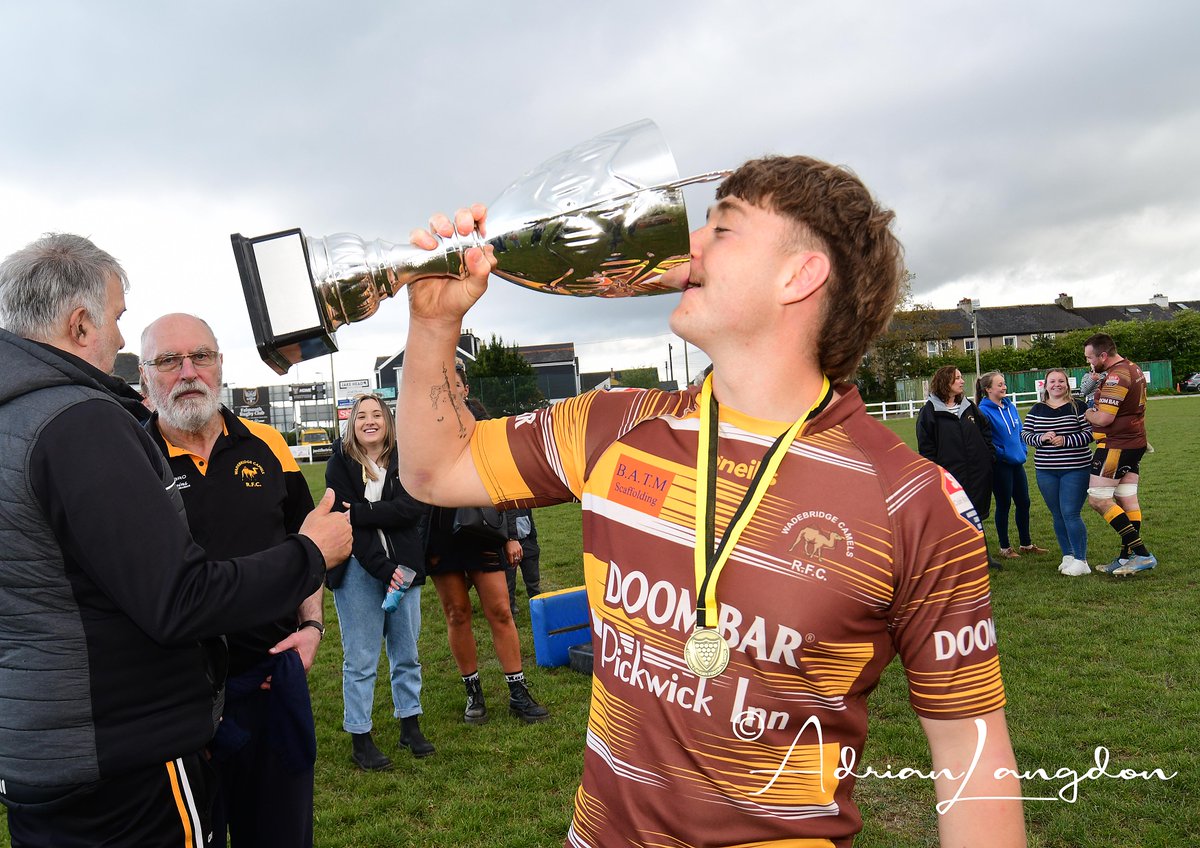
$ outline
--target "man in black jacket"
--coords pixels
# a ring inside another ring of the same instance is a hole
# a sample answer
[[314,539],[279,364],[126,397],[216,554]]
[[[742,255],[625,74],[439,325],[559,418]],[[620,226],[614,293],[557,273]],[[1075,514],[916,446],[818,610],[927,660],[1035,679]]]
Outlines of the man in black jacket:
[[[308,485],[281,434],[271,426],[238,418],[221,404],[222,359],[214,333],[205,321],[190,314],[166,314],[146,327],[141,340],[141,385],[156,410],[145,427],[164,455],[182,497],[193,538],[212,556],[235,557],[263,551],[294,534],[314,506]],[[311,667],[323,634],[323,588],[318,589],[282,616],[229,634],[229,679],[223,719],[211,751],[219,779],[214,814],[214,842],[224,845],[227,830],[233,847],[267,845],[306,848],[312,845],[313,784],[316,741],[306,674]]]
[[108,374],[124,341],[118,327],[128,281],[118,262],[83,237],[50,234],[0,262],[0,537],[4,553],[0,566],[0,749],[0,798],[7,806],[13,845],[207,845],[210,834],[211,771],[203,755],[223,706],[226,651],[220,635],[282,616],[319,588],[325,567],[345,560],[351,532],[343,516],[331,514],[329,493],[296,533],[261,554],[211,561],[189,535],[177,487],[155,444],[138,422],[146,414],[137,394]]

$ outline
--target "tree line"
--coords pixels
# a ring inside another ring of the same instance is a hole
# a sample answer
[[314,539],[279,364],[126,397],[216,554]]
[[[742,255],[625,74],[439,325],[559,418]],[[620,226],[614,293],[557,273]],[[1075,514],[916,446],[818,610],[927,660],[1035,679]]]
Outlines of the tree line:
[[[1140,362],[1163,360],[1172,362],[1174,378],[1178,381],[1200,370],[1200,312],[1188,312],[1164,321],[1114,321],[1095,327],[1035,338],[1028,347],[1014,348],[1002,347],[979,351],[981,371],[1013,372],[1085,365],[1083,350],[1085,340],[1095,333],[1106,333],[1114,338],[1121,356]],[[941,366],[953,365],[966,374],[975,372],[974,354],[953,350],[934,356],[926,356],[925,341],[945,339],[945,332],[937,327],[936,313],[926,307],[903,312],[904,321],[879,339],[865,357],[857,375],[857,381],[865,400],[872,402],[895,400],[896,382],[903,378],[929,377]]]

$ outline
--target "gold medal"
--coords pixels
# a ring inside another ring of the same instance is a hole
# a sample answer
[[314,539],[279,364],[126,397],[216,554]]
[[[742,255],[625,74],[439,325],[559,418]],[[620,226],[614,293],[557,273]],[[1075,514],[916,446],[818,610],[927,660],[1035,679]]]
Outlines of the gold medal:
[[719,545],[714,549],[717,493],[716,480],[718,461],[719,422],[718,401],[712,394],[712,374],[705,381],[700,394],[697,458],[696,534],[694,567],[697,589],[696,625],[684,648],[683,655],[688,668],[699,677],[710,678],[720,675],[728,666],[730,654],[729,646],[712,625],[718,621],[717,583],[740,537],[765,494],[791,443],[803,431],[805,423],[817,415],[832,399],[833,391],[828,378],[823,378],[821,395],[804,416],[796,421],[776,439],[765,455],[742,499],[729,521]]
[[727,643],[715,628],[697,627],[687,641],[684,648],[684,659],[690,670],[699,677],[710,678],[720,675],[726,668],[729,662],[730,651]]

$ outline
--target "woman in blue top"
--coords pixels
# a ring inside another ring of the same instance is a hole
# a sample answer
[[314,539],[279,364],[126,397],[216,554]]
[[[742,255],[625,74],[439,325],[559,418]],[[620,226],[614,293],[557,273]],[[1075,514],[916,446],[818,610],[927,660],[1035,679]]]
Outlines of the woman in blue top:
[[1072,399],[1067,373],[1061,369],[1051,369],[1046,376],[1040,401],[1028,410],[1021,432],[1024,443],[1036,447],[1035,462],[1037,484],[1053,518],[1053,528],[1064,556],[1058,570],[1066,576],[1082,576],[1091,572],[1087,559],[1087,532],[1081,514],[1090,478],[1092,427],[1083,417],[1085,405]]
[[1010,506],[1016,504],[1016,521],[1021,553],[1048,553],[1047,549],[1034,545],[1030,535],[1030,493],[1024,465],[1027,454],[1026,446],[1021,437],[1021,421],[1013,401],[1007,397],[1007,390],[1003,374],[993,371],[982,375],[976,383],[977,405],[990,422],[995,458],[992,481],[996,507],[994,519],[1000,546],[999,557],[1015,558],[1020,555],[1011,545],[1008,531]]

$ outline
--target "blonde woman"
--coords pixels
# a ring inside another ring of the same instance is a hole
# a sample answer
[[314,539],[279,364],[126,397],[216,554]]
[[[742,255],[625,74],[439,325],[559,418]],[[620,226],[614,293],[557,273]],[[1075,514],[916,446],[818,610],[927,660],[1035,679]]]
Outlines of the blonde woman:
[[1092,426],[1084,418],[1085,405],[1072,398],[1067,372],[1058,368],[1047,371],[1040,401],[1028,410],[1021,431],[1022,442],[1035,448],[1035,465],[1037,485],[1052,515],[1054,532],[1064,556],[1058,570],[1066,576],[1081,576],[1091,572],[1087,559],[1087,531],[1080,513],[1087,497],[1091,459]]
[[[326,468],[326,483],[336,493],[336,503],[349,511],[354,536],[352,556],[345,564],[330,572],[328,581],[334,595],[344,651],[343,674],[344,729],[352,735],[352,760],[363,770],[387,770],[393,763],[377,748],[372,735],[372,712],[381,641],[387,648],[394,715],[400,720],[399,746],[420,759],[436,752],[420,729],[422,675],[416,646],[421,625],[420,588],[425,581],[423,528],[429,508],[409,496],[398,479],[395,429],[391,412],[377,395],[360,395],[352,407],[345,437],[337,442]],[[394,574],[400,564],[417,572],[395,610],[386,613],[381,607]]]

